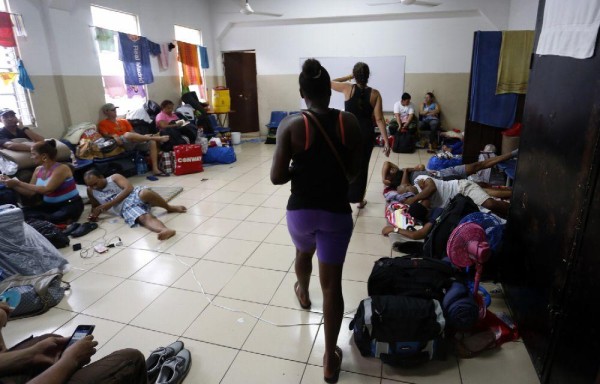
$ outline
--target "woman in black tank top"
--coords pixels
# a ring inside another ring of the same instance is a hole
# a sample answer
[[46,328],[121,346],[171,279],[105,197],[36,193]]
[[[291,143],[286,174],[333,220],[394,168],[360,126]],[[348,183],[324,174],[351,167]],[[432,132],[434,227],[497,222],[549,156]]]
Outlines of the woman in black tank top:
[[354,116],[328,107],[331,94],[329,75],[317,60],[310,59],[305,62],[299,79],[301,96],[305,99],[308,110],[286,117],[278,127],[276,144],[271,173],[271,181],[275,184],[284,184],[291,180],[291,195],[288,202],[286,218],[290,235],[296,247],[295,270],[297,281],[293,287],[301,309],[310,309],[309,286],[312,269],[312,258],[316,251],[319,262],[319,276],[323,297],[324,330],[325,334],[324,375],[325,381],[333,383],[337,382],[340,371],[342,352],[336,345],[343,317],[344,304],[341,286],[343,264],[353,228],[352,214],[348,198],[348,185],[359,173],[362,141],[358,122]]
[[[383,149],[384,155],[389,156],[390,148],[382,108],[382,101],[380,93],[376,90],[367,86],[370,71],[367,64],[360,62],[353,67],[353,74],[333,80],[331,83],[331,88],[336,91],[344,93],[345,97],[345,110],[355,115],[359,121],[363,143],[363,150],[360,156],[362,160],[361,171],[357,178],[349,187],[349,201],[352,203],[359,203],[358,208],[363,208],[367,203],[364,198],[368,179],[368,175],[369,163],[374,143],[374,139],[373,120],[375,120],[385,144]],[[356,84],[347,83],[347,81],[355,78]]]

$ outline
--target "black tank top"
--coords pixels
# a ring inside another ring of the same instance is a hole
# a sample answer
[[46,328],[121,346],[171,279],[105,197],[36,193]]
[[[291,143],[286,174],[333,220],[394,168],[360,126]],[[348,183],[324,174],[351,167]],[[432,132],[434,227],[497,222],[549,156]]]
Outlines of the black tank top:
[[[352,213],[348,198],[348,182],[340,165],[330,147],[325,140],[320,130],[308,118],[309,124],[307,142],[310,146],[305,150],[292,156],[291,177],[291,195],[288,201],[287,210],[319,209],[335,213]],[[335,109],[330,109],[328,113],[315,115],[323,127],[336,148],[342,160],[346,165],[349,156],[349,152],[336,132],[340,111]]]
[[353,93],[351,98],[345,101],[345,111],[349,112],[355,115],[358,120],[362,130],[368,129],[371,133],[373,130],[373,113],[374,109],[370,103],[372,88],[366,87],[363,89],[353,84]]

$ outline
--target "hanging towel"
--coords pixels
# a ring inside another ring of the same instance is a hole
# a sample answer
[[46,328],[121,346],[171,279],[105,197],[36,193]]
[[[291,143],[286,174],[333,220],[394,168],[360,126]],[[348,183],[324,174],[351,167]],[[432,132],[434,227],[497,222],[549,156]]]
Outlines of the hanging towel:
[[122,76],[103,76],[104,85],[105,93],[113,99],[122,97],[126,95],[126,86]]
[[168,69],[169,61],[169,55],[168,44],[170,43],[165,43],[161,44],[161,51],[160,55],[158,55],[159,66],[159,70],[161,71],[165,71]]
[[16,78],[18,74],[19,73],[13,72],[1,72],[0,75],[0,77],[5,85],[9,85],[9,84],[13,83]]
[[15,35],[18,37],[27,37],[27,32],[24,25],[23,19],[21,14],[11,14],[11,18],[14,25],[16,31]]
[[34,87],[32,83],[24,66],[23,60],[19,59],[18,62],[18,68],[19,78],[18,83],[25,88],[30,90],[33,91]]
[[129,98],[133,98],[134,96],[138,96],[144,98],[146,98],[146,94],[145,90],[143,86],[131,85],[127,85],[127,90],[126,90],[128,99]]
[[542,55],[554,55],[571,57],[581,59],[589,58],[593,55],[600,24],[600,2],[596,0],[546,0],[544,10],[543,22],[537,47],[536,53]]
[[502,33],[498,31],[488,32],[477,31],[475,35],[471,81],[470,111],[469,120],[494,127],[505,128],[512,126],[514,122],[516,114],[518,94],[509,94],[495,95],[496,88]]
[[6,47],[16,47],[16,41],[14,35],[13,29],[13,25],[10,14],[5,12],[0,12],[0,45]]
[[496,94],[513,93],[523,94],[527,93],[527,87],[529,76],[531,55],[533,50],[534,36],[534,31],[503,31],[498,72],[498,78],[496,90]]
[[198,46],[200,59],[201,64],[201,68],[206,69],[210,68],[209,67],[209,61],[208,57],[207,48],[202,46]]
[[95,27],[96,33],[96,39],[98,42],[99,49],[102,51],[107,51],[114,52],[116,51],[115,40],[115,36],[116,32],[114,31],[98,27]]
[[182,82],[184,86],[196,84],[197,85],[202,85],[202,79],[199,68],[199,64],[198,49],[196,45],[183,42],[177,41],[178,55],[178,60],[181,62],[183,71],[183,80]]

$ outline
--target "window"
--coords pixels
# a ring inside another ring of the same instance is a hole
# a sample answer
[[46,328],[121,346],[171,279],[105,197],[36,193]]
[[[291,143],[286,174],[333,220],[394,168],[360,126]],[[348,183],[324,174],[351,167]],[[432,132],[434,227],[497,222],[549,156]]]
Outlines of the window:
[[[29,91],[21,86],[18,82],[18,76],[15,76],[12,81],[0,81],[0,108],[4,109],[7,108],[14,110],[21,119],[24,125],[35,125],[35,120]],[[18,64],[17,60],[19,56],[19,52],[18,47],[4,47],[0,46],[0,72],[7,73],[14,73],[19,72],[17,68]],[[0,0],[0,11],[6,12],[10,12],[8,5],[6,0]]]
[[[181,26],[175,25],[175,39],[179,41],[200,46],[203,45],[202,40],[202,34],[200,30],[185,27]],[[200,99],[207,99],[206,87],[205,78],[205,73],[204,69],[200,68],[201,74],[203,81],[203,85],[190,85],[189,88],[190,91],[195,91]],[[179,72],[181,74],[183,73],[181,63],[178,62]]]
[[[109,34],[102,39],[97,38],[96,31],[91,31],[95,37],[105,94],[105,99],[107,103],[113,103],[119,107],[119,114],[124,114],[129,111],[140,108],[146,101],[146,97],[147,91],[146,86],[126,86],[124,80],[123,63],[119,60],[118,45],[118,33]],[[91,6],[92,19],[95,27],[99,27],[109,31],[120,32],[136,35],[140,35],[138,19],[136,15],[113,10],[97,6]]]

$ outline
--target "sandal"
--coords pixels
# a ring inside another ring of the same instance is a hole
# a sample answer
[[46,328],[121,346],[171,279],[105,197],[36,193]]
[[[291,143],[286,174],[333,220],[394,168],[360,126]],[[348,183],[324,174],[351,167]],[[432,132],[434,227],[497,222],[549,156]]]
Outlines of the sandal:
[[308,304],[303,304],[300,297],[299,292],[299,284],[297,281],[294,285],[294,290],[301,308],[307,310],[308,310],[311,308],[311,304],[312,304],[310,300],[309,299]]
[[324,381],[328,383],[336,383],[338,382],[341,369],[342,360],[343,356],[342,350],[337,345],[334,352],[334,353],[338,358],[339,360],[339,364],[334,373],[333,376],[329,377],[329,378],[324,376]]

